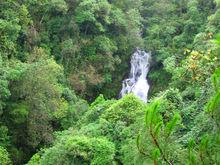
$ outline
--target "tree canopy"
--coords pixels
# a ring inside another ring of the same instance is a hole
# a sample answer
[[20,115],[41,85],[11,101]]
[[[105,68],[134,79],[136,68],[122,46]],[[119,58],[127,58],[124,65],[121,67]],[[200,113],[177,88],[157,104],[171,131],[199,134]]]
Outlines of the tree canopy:
[[[130,165],[166,165],[216,165],[220,164],[220,119],[219,115],[220,107],[220,0],[214,0],[81,0],[0,0],[0,164],[5,165],[72,165],[90,164],[95,165],[121,164]],[[129,94],[119,99],[119,93],[122,86],[122,81],[129,73],[131,55],[138,48],[151,53],[150,70],[147,78],[150,85],[148,103],[143,102],[133,94]]]

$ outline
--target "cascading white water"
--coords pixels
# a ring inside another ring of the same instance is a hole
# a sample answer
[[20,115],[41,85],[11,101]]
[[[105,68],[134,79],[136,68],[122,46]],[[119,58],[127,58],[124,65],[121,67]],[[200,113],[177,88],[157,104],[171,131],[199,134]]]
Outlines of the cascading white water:
[[146,77],[149,71],[150,61],[150,53],[137,49],[131,58],[131,67],[130,74],[128,79],[123,80],[122,87],[122,89],[120,93],[120,95],[122,98],[125,94],[132,93],[138,97],[145,102],[147,102],[148,91],[149,89],[149,85],[147,81]]

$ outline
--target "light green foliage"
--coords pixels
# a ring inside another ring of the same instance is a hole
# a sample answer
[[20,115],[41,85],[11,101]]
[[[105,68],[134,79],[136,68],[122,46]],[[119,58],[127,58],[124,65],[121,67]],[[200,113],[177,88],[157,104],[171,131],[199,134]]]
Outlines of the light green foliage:
[[30,160],[28,161],[27,165],[39,165],[40,163],[40,158],[41,158],[39,153],[35,153],[37,154],[34,154]]
[[[84,114],[83,114],[82,118],[78,123],[77,125],[80,129],[80,131],[82,134],[84,129],[89,136],[90,132],[93,136],[94,134],[90,131],[92,130],[98,132],[104,136],[108,135],[107,136],[114,141],[119,144],[120,139],[121,139],[133,136],[130,130],[129,126],[133,126],[137,122],[139,118],[141,118],[144,113],[143,108],[144,108],[144,104],[138,99],[134,96],[132,95],[128,95],[120,100],[119,101],[113,100],[106,100],[106,102],[101,94],[95,101],[91,106],[89,110]],[[96,129],[101,129],[99,130],[94,130]],[[89,127],[91,127],[91,130],[90,129]]]
[[[127,154],[128,150],[124,148],[128,147],[126,141],[131,141],[135,140],[137,131],[139,118],[143,119],[144,109],[144,104],[139,99],[132,95],[128,95],[118,101],[112,100],[105,100],[102,94],[91,105],[89,110],[81,115],[81,119],[77,123],[77,127],[73,126],[66,131],[57,133],[57,138],[54,144],[51,148],[39,152],[38,154],[41,155],[40,162],[42,164],[46,163],[51,164],[58,163],[71,164],[69,163],[88,164],[113,164],[115,160],[115,162],[121,162],[126,163],[123,157]],[[35,159],[34,155],[30,162]],[[107,139],[103,139],[104,135]],[[123,144],[121,140],[125,140]]]
[[208,104],[207,109],[208,112],[211,113],[211,114],[218,124],[219,124],[220,117],[219,119],[220,113],[219,115],[220,109],[219,110],[220,104],[220,87],[219,89],[220,83],[220,69],[217,69],[213,75],[212,78],[213,86],[215,90],[215,94],[211,99]]
[[43,152],[41,156],[40,160],[38,160],[39,156],[35,155],[34,159],[33,157],[29,164],[35,164],[32,162],[39,162],[40,165],[46,164],[50,165],[57,164],[67,164],[65,165],[72,164],[91,164],[96,165],[109,164],[113,164],[114,152],[115,152],[114,145],[106,139],[102,138],[88,138],[84,136],[64,136],[52,147],[41,152]]
[[[99,122],[101,126],[101,133],[106,136],[110,139],[116,144],[116,148],[119,153],[116,155],[116,159],[118,162],[122,162],[124,164],[128,164],[132,162],[139,162],[137,160],[135,161],[135,157],[134,153],[137,154],[137,149],[135,145],[135,140],[137,136],[138,132],[139,129],[142,124],[143,117],[144,113],[144,108],[145,106],[143,102],[142,102],[134,96],[132,95],[128,95],[126,96],[120,100],[109,106],[103,114],[102,114]],[[130,159],[129,155],[130,156],[134,158],[134,160],[130,160],[131,162],[126,161]],[[131,146],[133,149],[132,151],[130,148]]]
[[129,125],[133,123],[135,119],[135,116],[137,116],[143,113],[143,108],[144,106],[142,102],[138,99],[132,95],[127,95],[127,96],[123,98],[119,101],[114,104],[103,113],[104,114],[100,117],[112,123],[116,123],[118,121],[122,121],[126,123],[126,125]]
[[105,110],[109,108],[109,107],[117,101],[113,100],[105,100],[103,96],[104,95],[99,95],[101,96],[97,97],[95,101],[91,104],[89,109],[81,118],[78,123],[78,126],[85,125],[90,123],[97,122],[101,115],[102,114],[103,114]]
[[[160,164],[218,165],[220,161],[219,150],[219,108],[220,96],[219,92],[220,58],[219,40],[220,18],[220,0],[95,0],[0,0],[0,7],[0,160],[0,164],[11,164],[10,158],[17,165],[28,163],[33,165],[62,164],[123,164],[127,165]],[[117,100],[111,98],[116,98],[121,88],[122,79],[128,74],[130,57],[136,46],[151,52],[152,61],[148,78],[150,86],[150,91],[147,105],[131,94]]]
[[[147,159],[153,159],[151,160],[157,163],[161,163],[172,164],[172,162],[180,162],[181,160],[180,156],[178,155],[181,150],[175,153],[171,152],[174,150],[178,150],[176,149],[180,146],[176,140],[177,140],[173,134],[176,132],[176,127],[177,129],[181,122],[181,116],[177,113],[170,111],[173,115],[168,116],[165,114],[163,114],[164,109],[163,104],[166,104],[169,100],[166,100],[166,97],[169,99],[169,95],[162,98],[155,98],[153,102],[149,105],[147,106],[145,118],[145,125],[142,132],[137,139],[137,146],[140,153],[144,155]],[[170,103],[175,105],[175,101],[171,99],[170,100]],[[147,143],[145,138],[147,138]],[[167,108],[166,111],[168,110]],[[176,109],[171,109],[174,110]],[[148,144],[143,144],[146,143]],[[150,147],[145,147],[148,146]]]
[[143,119],[144,109],[145,106],[143,102],[134,96],[132,95],[128,95],[111,105],[100,115],[100,119],[99,122],[101,129],[101,134],[108,137],[109,139],[115,143],[118,154],[116,156],[116,160],[118,160],[118,162],[126,163],[124,157],[126,157],[126,154],[130,152],[130,151],[125,149],[127,146],[129,141],[134,141],[137,136],[138,131],[138,127],[140,127],[141,119]]
[[8,128],[0,123],[1,124],[0,127],[0,146],[4,147],[8,147],[10,143],[10,141],[8,133]]
[[0,146],[0,163],[3,165],[12,165],[12,163],[9,157],[9,155],[7,151],[7,150]]

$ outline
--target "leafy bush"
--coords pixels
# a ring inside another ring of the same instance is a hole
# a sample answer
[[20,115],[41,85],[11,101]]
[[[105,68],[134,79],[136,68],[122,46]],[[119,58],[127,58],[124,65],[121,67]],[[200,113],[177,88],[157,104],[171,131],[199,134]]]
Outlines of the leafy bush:
[[65,165],[74,164],[78,165],[85,164],[101,165],[106,164],[113,164],[114,154],[115,153],[114,144],[113,144],[106,139],[104,138],[90,138],[83,136],[63,136],[53,147],[43,150],[40,154],[40,160],[38,155],[35,155],[32,159],[27,165],[31,165],[37,162],[41,165],[47,164],[48,165],[52,165],[57,164],[55,165],[67,164]]
[[7,151],[7,150],[0,146],[0,163],[3,165],[12,165],[12,163],[9,157],[9,155]]

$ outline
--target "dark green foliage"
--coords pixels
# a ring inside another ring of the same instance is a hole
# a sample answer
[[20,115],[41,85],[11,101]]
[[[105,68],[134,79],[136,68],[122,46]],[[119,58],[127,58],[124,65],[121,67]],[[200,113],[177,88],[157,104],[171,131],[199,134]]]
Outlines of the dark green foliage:
[[[220,0],[214,0],[51,0],[0,0],[0,164],[7,165],[13,164],[18,165],[27,163],[32,165],[63,164],[123,164],[127,165],[160,164],[216,165],[220,164],[220,134],[219,129],[220,113],[220,35]],[[151,66],[148,79],[151,88],[147,105],[131,94],[119,100],[113,99],[117,97],[121,87],[121,82],[128,73],[130,56],[137,46],[152,53]]]

